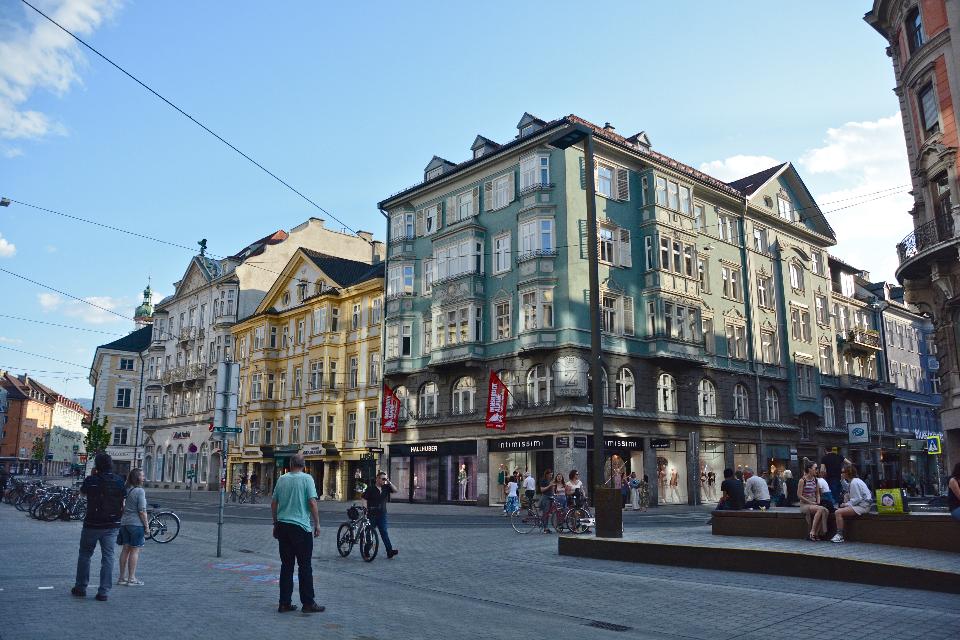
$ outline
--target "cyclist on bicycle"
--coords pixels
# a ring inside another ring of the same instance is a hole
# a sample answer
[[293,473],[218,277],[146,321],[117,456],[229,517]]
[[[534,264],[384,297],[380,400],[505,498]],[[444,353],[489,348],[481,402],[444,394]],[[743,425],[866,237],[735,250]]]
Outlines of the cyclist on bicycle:
[[544,474],[539,483],[541,495],[539,510],[540,510],[543,522],[543,533],[553,533],[549,527],[549,513],[553,507],[554,487],[554,478],[552,469],[547,469]]
[[586,496],[583,484],[580,478],[580,473],[576,470],[572,470],[569,474],[569,480],[565,487],[565,491],[568,502],[571,506],[581,506],[585,501]]

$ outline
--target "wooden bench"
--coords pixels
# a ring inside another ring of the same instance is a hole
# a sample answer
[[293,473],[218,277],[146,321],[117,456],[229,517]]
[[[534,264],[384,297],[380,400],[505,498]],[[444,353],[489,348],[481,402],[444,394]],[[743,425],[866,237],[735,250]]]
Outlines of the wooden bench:
[[[845,519],[845,537],[848,541],[955,552],[960,552],[960,523],[945,513],[914,513],[899,515],[883,515],[869,513],[858,517]],[[796,508],[764,511],[714,511],[712,519],[712,534],[717,535],[801,539],[808,537],[809,529],[804,516]],[[829,521],[829,537],[835,533],[835,521],[831,514]]]

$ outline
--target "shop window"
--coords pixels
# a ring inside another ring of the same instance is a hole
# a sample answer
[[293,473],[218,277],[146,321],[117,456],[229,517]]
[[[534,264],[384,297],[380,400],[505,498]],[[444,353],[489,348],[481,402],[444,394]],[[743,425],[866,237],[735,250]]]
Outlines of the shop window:
[[661,374],[658,379],[657,388],[657,410],[661,412],[673,413],[677,413],[677,392],[675,379],[670,374]]
[[659,494],[660,504],[683,504],[687,502],[686,461],[686,441],[680,440],[670,441],[669,448],[657,450],[657,479]]
[[698,407],[700,416],[711,417],[717,415],[716,400],[716,389],[712,381],[705,378],[700,381],[698,388]]

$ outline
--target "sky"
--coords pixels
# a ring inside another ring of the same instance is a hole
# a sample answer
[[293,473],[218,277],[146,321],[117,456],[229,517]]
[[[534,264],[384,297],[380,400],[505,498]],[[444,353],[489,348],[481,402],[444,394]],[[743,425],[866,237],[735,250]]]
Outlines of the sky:
[[[328,227],[370,230],[382,240],[386,228],[376,202],[422,179],[423,169],[434,154],[456,162],[467,159],[476,134],[505,143],[525,110],[547,120],[573,113],[599,124],[611,122],[624,136],[646,130],[654,149],[729,181],[786,160],[793,162],[833,226],[840,242],[832,252],[879,279],[894,280],[895,244],[911,231],[909,174],[891,64],[882,38],[862,20],[870,0],[612,2],[591,13],[583,3],[315,2],[128,2],[121,0],[35,0],[38,7],[325,208],[322,214],[16,0],[0,0],[0,196],[192,247],[206,237],[211,254],[228,255],[278,228],[288,229],[312,216],[326,218]],[[93,395],[85,376],[97,345],[124,336],[134,323],[72,299],[66,293],[130,317],[149,278],[158,299],[172,292],[191,258],[191,251],[117,233],[15,203],[0,210],[0,268],[60,290],[61,294],[0,271],[0,370],[26,371],[73,398]]]

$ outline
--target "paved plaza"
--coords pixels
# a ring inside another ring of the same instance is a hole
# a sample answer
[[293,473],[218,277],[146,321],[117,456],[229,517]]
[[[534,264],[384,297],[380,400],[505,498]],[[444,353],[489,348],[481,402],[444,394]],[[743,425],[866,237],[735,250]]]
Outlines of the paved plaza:
[[[322,504],[322,535],[313,556],[318,601],[327,607],[325,614],[276,614],[278,562],[266,504],[229,507],[223,557],[217,560],[213,501],[207,495],[191,501],[169,494],[163,502],[184,516],[180,536],[168,546],[148,542],[138,572],[146,587],[115,587],[106,603],[80,599],[70,597],[80,523],[35,521],[7,505],[0,505],[0,639],[94,639],[116,631],[117,635],[162,634],[179,638],[266,638],[292,634],[298,637],[364,639],[534,638],[783,639],[916,638],[954,640],[960,636],[960,596],[814,580],[643,565],[557,556],[556,535],[517,535],[494,509],[408,505],[393,505],[392,538],[402,553],[395,559],[363,563],[356,553],[343,560],[334,551],[334,533],[343,517],[344,504]],[[628,534],[708,540],[704,510],[663,508],[646,515],[626,514]],[[91,582],[95,585],[99,558],[94,557]],[[621,630],[603,629],[610,622]]]

